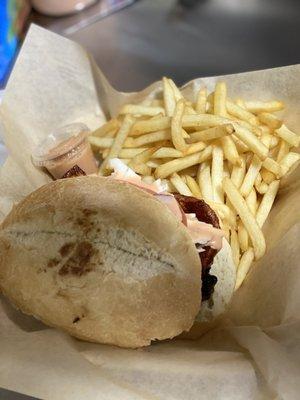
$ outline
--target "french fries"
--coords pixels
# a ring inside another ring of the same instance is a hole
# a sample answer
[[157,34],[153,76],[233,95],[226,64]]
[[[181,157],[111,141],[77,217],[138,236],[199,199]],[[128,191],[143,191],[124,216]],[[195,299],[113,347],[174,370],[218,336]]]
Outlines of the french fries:
[[177,102],[171,122],[171,137],[173,144],[176,150],[183,151],[187,148],[187,146],[184,139],[182,135],[182,118],[184,110],[185,105],[183,100],[182,99]]
[[180,151],[171,147],[160,147],[160,148],[156,150],[156,151],[152,156],[152,158],[160,158],[158,159],[165,158],[179,158],[183,156],[183,153]]
[[[174,110],[175,110],[175,106],[176,104],[173,90],[171,86],[170,85],[168,78],[164,77],[162,80],[163,86],[163,90],[164,106],[166,111],[166,115],[169,116],[173,116]],[[163,129],[165,128],[160,128]]]
[[300,157],[300,153],[290,152],[284,156],[280,163],[281,169],[282,171],[282,175],[285,175],[293,166],[295,164],[299,161]]
[[253,113],[274,112],[282,110],[284,107],[284,103],[280,101],[270,101],[266,102],[260,101],[245,101],[245,106],[247,110]]
[[159,107],[147,106],[139,105],[127,104],[123,106],[119,112],[119,114],[131,114],[135,116],[140,115],[153,116],[161,114],[164,115],[165,111],[163,107]]
[[110,158],[118,157],[124,143],[127,137],[134,122],[134,118],[131,115],[127,114],[124,119],[122,124],[115,138],[113,138],[113,142],[110,148],[109,154],[108,155],[105,159],[101,165],[99,172],[99,174],[105,174],[107,167],[108,162]]
[[194,143],[188,146],[187,147],[185,151],[183,152],[185,156],[186,155],[192,154],[200,151],[204,149],[206,146],[204,142],[196,142],[198,143]]
[[215,202],[218,202],[223,203],[224,201],[224,195],[222,186],[223,174],[223,168],[224,156],[222,148],[219,146],[213,146],[212,155],[211,179],[212,183],[213,193],[213,198]]
[[263,113],[258,114],[258,117],[259,121],[268,126],[269,128],[274,129],[278,129],[282,125],[282,121],[277,117],[273,114],[267,112],[263,112]]
[[255,155],[253,157],[250,165],[244,179],[240,188],[240,193],[241,193],[243,197],[247,197],[250,193],[254,184],[256,178],[259,172],[262,165],[262,163],[260,159]]
[[266,246],[262,228],[269,214],[279,189],[280,179],[296,167],[300,160],[300,155],[294,148],[300,146],[300,137],[288,127],[284,121],[274,113],[283,109],[284,105],[281,101],[275,100],[266,101],[241,99],[231,100],[227,95],[227,86],[225,82],[217,82],[214,92],[208,93],[207,88],[200,88],[194,99],[186,99],[181,91],[170,78],[162,78],[162,92],[155,98],[136,104],[123,104],[118,115],[87,136],[93,151],[101,156],[104,161],[100,167],[99,175],[109,174],[108,163],[111,157],[118,157],[143,178],[143,182],[152,183],[156,179],[161,179],[168,191],[175,192],[205,200],[218,215],[224,234],[230,241],[234,263],[237,267],[237,276],[236,289],[242,284],[254,260],[263,256]]
[[256,215],[256,220],[260,228],[261,227],[262,227],[270,211],[274,201],[279,188],[279,181],[277,180],[271,183],[268,188],[267,192],[265,193],[259,206]]
[[170,180],[173,185],[180,194],[188,196],[193,196],[193,195],[191,191],[187,185],[180,176],[176,173],[175,173],[171,176]]
[[114,132],[119,129],[120,125],[120,121],[114,118],[112,119],[91,133],[92,136],[97,137],[102,137],[107,136],[107,134],[113,131]]
[[205,161],[211,157],[212,151],[212,147],[208,146],[201,152],[186,156],[181,158],[175,159],[164,164],[163,164],[156,169],[155,174],[156,178],[165,178],[174,173],[194,165],[199,164]]
[[289,149],[290,147],[288,143],[284,140],[282,139],[280,142],[279,149],[276,160],[279,164],[285,156],[289,153]]
[[282,173],[280,164],[279,164],[274,160],[271,158],[267,157],[263,162],[262,165],[265,169],[271,172],[278,177],[280,177]]
[[241,221],[239,221],[238,226],[238,237],[241,250],[244,252],[248,249],[249,245],[249,237],[246,229]]
[[298,147],[300,143],[300,136],[296,135],[295,133],[291,131],[283,124],[280,128],[275,131],[278,136],[284,140],[291,146]]
[[246,199],[246,202],[249,209],[255,217],[257,209],[258,205],[257,200],[257,194],[255,189],[253,188],[252,188],[249,194]]
[[262,179],[266,184],[270,184],[272,181],[276,179],[275,175],[271,172],[264,168],[262,168],[260,172]]
[[237,273],[237,277],[235,286],[235,290],[236,290],[240,287],[246,276],[247,275],[252,263],[254,259],[254,251],[251,247],[246,250],[242,256],[238,266]]
[[199,167],[198,174],[197,178],[200,189],[204,200],[208,202],[213,200],[213,191],[211,177],[211,173],[210,164],[207,162],[202,162]]
[[250,112],[236,104],[235,104],[229,100],[227,100],[226,105],[226,106],[228,113],[237,118],[248,122],[253,125],[257,125],[257,118]]
[[185,175],[185,177],[187,185],[192,193],[193,196],[199,199],[202,199],[202,195],[199,186],[194,178],[188,175]]
[[209,129],[197,132],[191,133],[188,142],[192,143],[200,141],[205,141],[217,139],[222,137],[233,133],[234,131],[233,126],[230,124],[223,124],[225,125],[220,125]]
[[[205,114],[198,114],[196,115],[183,115],[182,122],[183,129],[184,128],[195,128],[208,127],[212,127],[224,124],[231,123],[229,119],[215,115]],[[167,123],[165,120],[165,124]]]
[[231,179],[232,181],[238,189],[240,187],[244,179],[246,171],[246,161],[244,156],[242,156],[241,159],[241,164],[237,166],[235,165],[233,166],[231,174]]
[[206,113],[207,99],[207,89],[205,88],[199,90],[196,102],[196,113],[199,114],[204,114]]
[[232,182],[227,176],[223,180],[223,188],[231,203],[239,215],[251,239],[253,245],[255,257],[257,259],[261,258],[264,254],[266,248],[265,239],[261,230],[253,215],[250,211],[245,201],[240,193]]
[[214,114],[217,115],[225,117],[227,116],[226,107],[227,91],[227,87],[225,83],[226,82],[218,82],[215,87],[214,98]]
[[238,267],[240,258],[240,251],[239,242],[236,230],[235,229],[231,229],[230,234],[230,242],[233,260],[236,267]]
[[252,151],[256,154],[257,154],[260,159],[264,160],[268,155],[268,149],[251,131],[243,127],[236,123],[234,123],[235,132],[235,136],[236,136]]
[[169,84],[173,91],[173,94],[176,102],[180,100],[180,99],[184,99],[183,96],[178,88],[172,79],[168,79]]
[[231,136],[225,136],[220,139],[224,153],[226,159],[229,161],[234,165],[241,165],[241,159],[239,155],[235,144]]
[[138,136],[142,135],[146,133],[154,132],[170,128],[171,124],[171,118],[169,117],[161,117],[154,119],[137,121],[133,126],[130,132],[131,136]]
[[134,138],[128,138],[127,145],[129,147],[138,147],[148,145],[158,141],[167,140],[171,138],[171,134],[170,134],[169,130],[158,130],[158,131],[139,136],[140,137]]

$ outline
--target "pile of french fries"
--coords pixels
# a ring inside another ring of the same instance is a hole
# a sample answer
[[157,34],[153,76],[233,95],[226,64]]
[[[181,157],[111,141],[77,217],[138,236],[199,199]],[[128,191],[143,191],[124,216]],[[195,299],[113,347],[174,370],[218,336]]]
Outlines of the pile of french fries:
[[262,228],[268,216],[279,188],[280,179],[296,166],[300,158],[299,154],[292,149],[299,146],[300,137],[289,129],[275,113],[285,108],[281,101],[250,101],[228,98],[226,82],[217,82],[214,92],[208,94],[205,87],[201,88],[193,101],[185,98],[171,79],[162,78],[162,98],[138,104],[127,104],[122,107],[117,118],[113,118],[91,134],[89,140],[95,152],[100,154],[103,160],[99,170],[99,175],[110,175],[108,160],[115,157],[119,158],[143,178],[145,182],[150,183],[159,178],[166,182],[169,192],[175,192],[205,200],[217,213],[226,236],[230,242],[234,261],[237,267],[236,289],[240,287],[249,270],[252,263],[264,255],[266,246]]

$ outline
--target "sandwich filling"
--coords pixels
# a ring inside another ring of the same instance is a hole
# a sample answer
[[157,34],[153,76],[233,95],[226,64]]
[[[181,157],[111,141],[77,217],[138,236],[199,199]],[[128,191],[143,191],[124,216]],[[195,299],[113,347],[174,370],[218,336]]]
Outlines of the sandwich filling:
[[177,219],[181,221],[187,228],[199,254],[202,266],[202,300],[208,300],[212,295],[217,278],[209,273],[214,257],[222,247],[222,239],[224,235],[220,228],[218,218],[214,211],[202,200],[197,199],[193,197],[168,193],[166,185],[159,179],[150,184],[143,182],[140,176],[131,169],[120,160],[115,158],[110,160],[110,167],[114,171],[109,178],[129,183],[151,194],[167,206]]
[[[195,245],[200,257],[202,268],[202,301],[208,300],[211,296],[218,279],[209,273],[215,256],[222,247],[222,240],[224,235],[220,227],[218,218],[215,212],[202,200],[189,196],[182,195],[177,193],[173,194],[167,191],[167,186],[159,179],[150,184],[143,182],[141,177],[119,159],[115,158],[109,161],[109,167],[114,171],[107,179],[114,179],[131,184],[149,193],[166,205],[179,221],[185,225]],[[74,176],[87,175],[76,165],[62,177],[67,178]]]

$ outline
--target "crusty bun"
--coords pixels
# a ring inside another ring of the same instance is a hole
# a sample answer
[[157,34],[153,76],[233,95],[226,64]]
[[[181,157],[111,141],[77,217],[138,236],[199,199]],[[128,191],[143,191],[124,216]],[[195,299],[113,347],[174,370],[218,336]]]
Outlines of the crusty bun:
[[0,288],[13,304],[25,313],[33,315],[49,325],[60,328],[77,337],[88,341],[113,344],[125,347],[136,347],[149,345],[151,340],[171,338],[190,328],[200,307],[201,271],[198,254],[185,226],[175,218],[166,206],[152,196],[126,183],[121,183],[109,178],[91,177],[79,177],[51,182],[31,194],[15,207],[0,226]]

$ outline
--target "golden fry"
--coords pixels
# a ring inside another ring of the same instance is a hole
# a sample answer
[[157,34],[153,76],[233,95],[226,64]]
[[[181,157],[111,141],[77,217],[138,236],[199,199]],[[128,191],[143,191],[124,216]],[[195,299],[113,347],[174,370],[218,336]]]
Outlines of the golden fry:
[[183,95],[181,93],[179,89],[176,85],[173,80],[169,78],[168,80],[169,84],[173,91],[174,97],[176,102],[181,99],[183,99]]
[[259,158],[263,160],[264,159],[268,156],[268,148],[264,145],[262,143],[252,132],[245,128],[240,126],[238,123],[234,123],[235,132],[235,136],[236,136],[250,148],[254,153],[258,155]]
[[199,186],[194,178],[188,175],[185,175],[186,182],[189,188],[192,193],[193,196],[199,199],[202,199],[202,195]]
[[257,198],[257,194],[255,189],[253,188],[252,188],[249,194],[246,198],[246,202],[249,209],[252,213],[255,216],[257,209],[258,205]]
[[270,101],[266,102],[260,101],[246,101],[245,104],[247,110],[254,113],[259,113],[268,112],[270,113],[282,110],[284,107],[284,103],[280,101]]
[[231,229],[230,232],[230,244],[232,253],[232,257],[237,269],[239,263],[240,257],[240,251],[239,242],[236,230],[235,229]]
[[282,173],[281,167],[279,163],[278,163],[274,160],[268,157],[263,161],[263,163],[262,164],[264,168],[276,175],[278,177],[280,177]]
[[270,149],[272,149],[277,146],[279,142],[279,138],[273,135],[271,137],[270,145]]
[[132,158],[129,164],[130,167],[134,168],[135,165],[144,164],[148,162],[146,161],[149,161],[153,154],[157,149],[156,147],[151,147],[153,148],[148,148],[136,155]]
[[109,148],[112,146],[114,138],[97,137],[93,136],[88,136],[88,140],[91,145],[95,147],[102,148],[102,149]]
[[226,117],[227,115],[226,109],[227,91],[227,87],[225,82],[217,82],[216,87],[215,85],[214,100],[214,114],[220,116]]
[[282,125],[279,129],[278,129],[275,131],[278,136],[284,140],[291,146],[298,147],[300,143],[300,136],[291,131],[283,124]]
[[229,119],[221,117],[216,115],[204,114],[199,114],[195,115],[184,115],[182,119],[182,124],[183,128],[192,128],[211,127],[217,126],[219,125],[231,123]]
[[190,155],[170,161],[160,166],[156,169],[155,174],[156,178],[165,178],[174,173],[182,170],[189,167],[200,163],[210,158],[212,153],[212,148],[213,147],[209,146],[201,152]]
[[262,168],[260,172],[262,179],[265,183],[269,185],[272,182],[276,179],[275,175],[271,172],[268,170],[264,168]]
[[232,182],[230,178],[225,177],[223,180],[223,188],[230,201],[237,212],[247,231],[251,239],[253,246],[256,260],[260,258],[264,255],[266,247],[265,240],[263,234],[256,221],[253,215],[250,211],[245,201],[242,196],[238,190]]
[[222,184],[223,176],[223,172],[224,156],[222,148],[219,146],[213,146],[212,155],[211,177],[213,192],[213,198],[215,202],[218,202],[223,203],[224,201],[224,196]]
[[278,129],[282,125],[282,121],[276,116],[270,113],[265,112],[263,113],[258,114],[258,118],[260,121],[261,122],[269,127],[269,128],[274,129]]
[[160,114],[164,115],[165,113],[164,108],[160,107],[155,107],[139,105],[129,104],[125,104],[127,105],[123,105],[119,113],[120,114],[128,114],[139,115],[154,116]]
[[290,146],[285,140],[281,139],[280,140],[279,148],[276,160],[279,164],[285,156],[289,153]]
[[176,105],[175,109],[174,114],[171,121],[171,137],[173,144],[176,149],[180,151],[184,151],[187,147],[187,145],[182,135],[182,119],[185,106],[183,100],[179,100]]
[[262,163],[260,159],[255,155],[254,155],[252,159],[251,163],[248,169],[242,184],[240,188],[240,192],[243,197],[247,197],[250,193],[253,187],[256,178],[259,172],[262,165]]
[[[173,90],[168,79],[169,78],[164,77],[162,80],[163,86],[163,93],[164,105],[166,113],[166,115],[170,117],[173,116],[175,108],[176,103]],[[166,129],[164,128],[158,128],[161,129]]]
[[277,193],[279,188],[279,180],[275,180],[277,181],[274,181],[269,185],[268,189],[264,195],[256,213],[256,220],[259,226],[262,227],[268,216],[274,202]]
[[160,147],[160,148],[156,150],[156,151],[152,156],[152,158],[179,158],[183,156],[183,153],[180,151],[171,147]]
[[231,136],[225,136],[221,138],[220,139],[224,153],[225,158],[229,161],[234,165],[241,165],[241,158],[238,153],[236,145]]
[[164,140],[167,140],[171,138],[171,134],[169,130],[161,130],[154,132],[143,135],[136,138],[127,138],[131,140],[130,144],[128,141],[127,145],[131,144],[131,147],[138,147],[147,145],[156,142]]
[[204,200],[208,202],[209,201],[213,201],[213,193],[210,168],[210,163],[206,161],[207,162],[202,162],[200,166],[199,167],[197,177],[198,184]]
[[253,125],[257,125],[258,124],[257,117],[250,112],[243,108],[238,106],[239,105],[235,104],[229,100],[227,100],[226,105],[226,106],[228,113],[239,119],[246,121]]
[[267,184],[263,181],[259,182],[261,183],[255,183],[255,187],[258,193],[262,195],[266,193],[268,189],[268,184]]
[[248,249],[249,245],[249,237],[248,233],[243,224],[240,220],[238,223],[238,237],[241,250],[244,252]]
[[237,277],[235,286],[235,290],[237,290],[242,284],[247,274],[254,259],[254,252],[253,248],[249,248],[242,256],[237,270]]
[[231,175],[231,179],[234,184],[239,189],[244,179],[246,172],[246,161],[244,156],[241,156],[241,165],[234,165],[232,169]]
[[184,152],[183,154],[186,155],[192,154],[196,152],[198,152],[202,150],[206,147],[206,144],[203,142],[198,142],[187,146],[187,148]]
[[282,159],[280,163],[281,170],[282,172],[282,176],[286,174],[299,160],[300,158],[300,153],[290,152],[289,153],[285,155]]
[[192,196],[192,193],[185,182],[183,180],[177,173],[175,173],[171,176],[170,180],[171,182],[179,193],[183,195],[190,196]]
[[134,119],[131,115],[126,115],[118,132],[115,138],[114,138],[108,155],[101,165],[99,171],[101,174],[106,172],[108,161],[112,158],[118,157],[124,143],[134,123]]
[[114,132],[118,130],[120,126],[120,121],[116,119],[111,119],[111,120],[107,122],[103,125],[97,129],[92,132],[91,133],[92,136],[97,137],[102,137],[106,136],[109,132],[113,131]]
[[203,89],[200,89],[197,96],[196,105],[196,110],[197,114],[204,114],[206,113],[207,97],[207,89],[205,88],[201,88]]
[[171,124],[171,118],[167,116],[168,117],[161,117],[154,119],[138,121],[134,124],[130,132],[131,136],[138,136],[142,135],[146,133],[154,132],[167,129],[170,128]]
[[225,125],[221,125],[217,126],[204,130],[196,132],[190,134],[190,137],[188,141],[189,142],[193,143],[194,142],[212,140],[217,139],[222,137],[233,133],[234,131],[233,126],[230,124],[223,124]]

